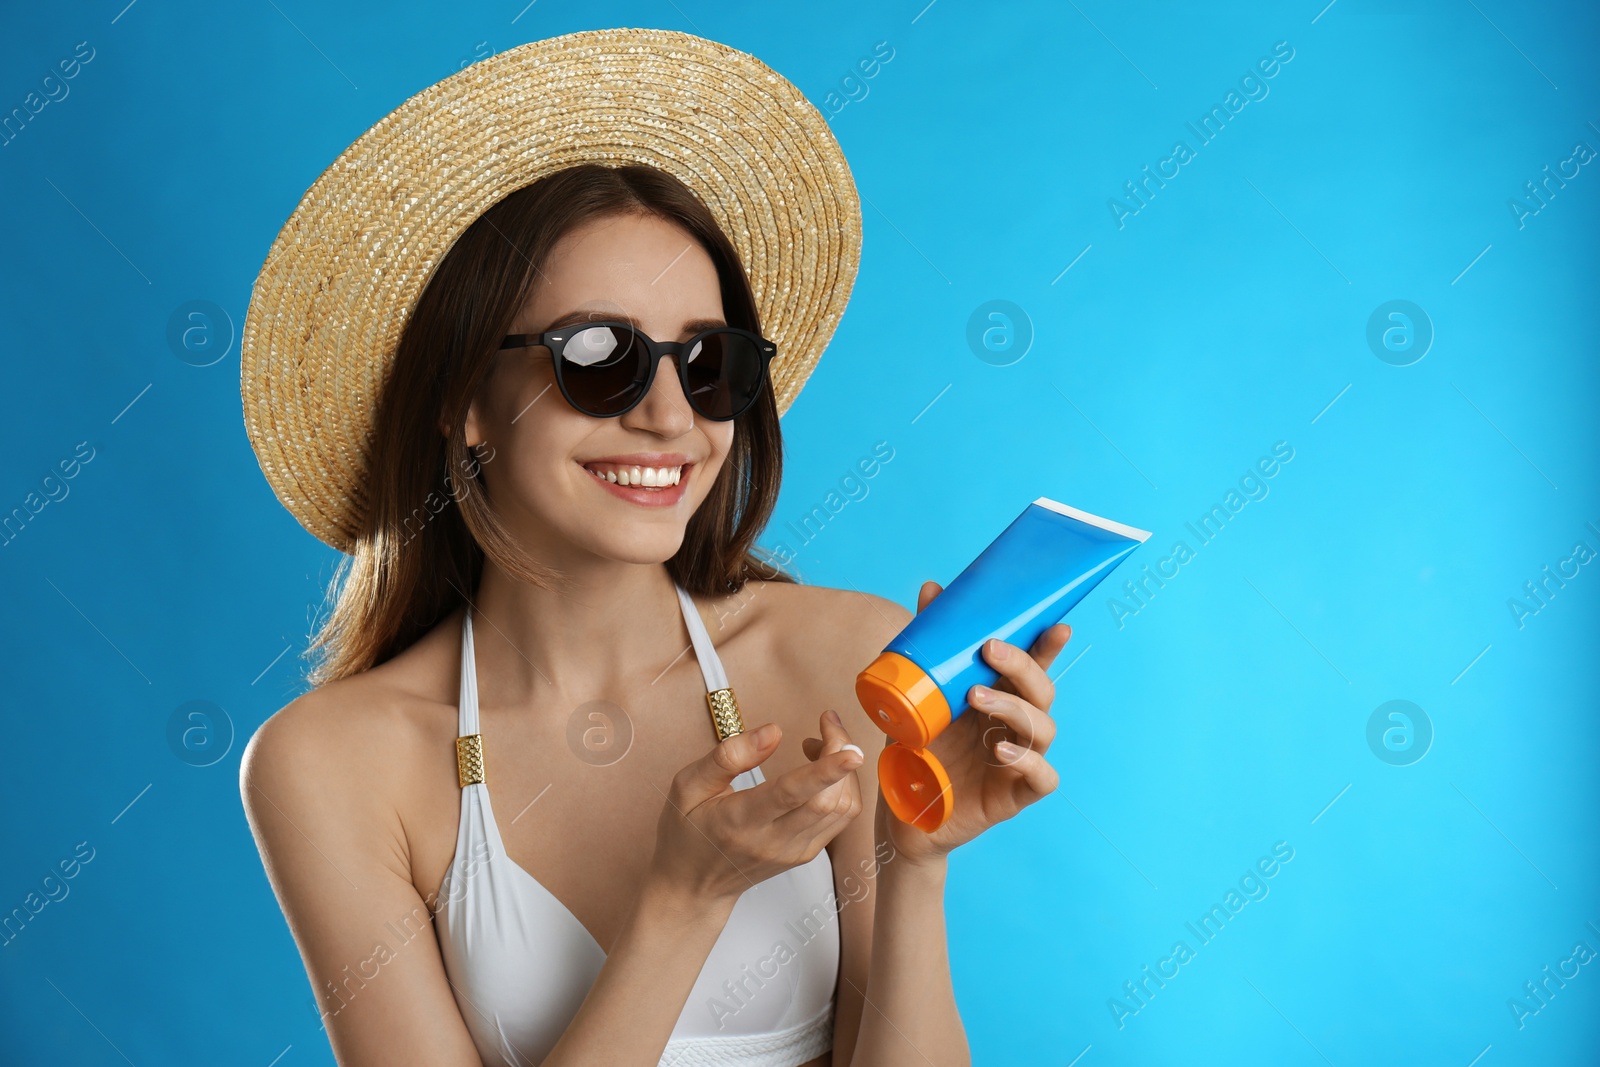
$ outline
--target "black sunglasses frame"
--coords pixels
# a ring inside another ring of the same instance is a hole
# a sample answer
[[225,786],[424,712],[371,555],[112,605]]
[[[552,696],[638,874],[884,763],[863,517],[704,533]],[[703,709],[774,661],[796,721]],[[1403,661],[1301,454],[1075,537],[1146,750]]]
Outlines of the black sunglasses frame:
[[[688,375],[688,367],[680,356],[708,336],[725,333],[737,335],[754,343],[761,358],[760,373],[763,384],[770,384],[770,363],[777,353],[777,344],[750,331],[734,327],[718,327],[703,331],[682,342],[658,342],[627,322],[605,320],[582,322],[533,334],[506,335],[499,349],[545,348],[552,357],[557,385],[568,404],[579,412],[594,418],[614,418],[627,413],[647,396],[652,386],[660,359],[665,355],[674,355],[680,383],[692,409],[702,417],[715,421],[731,421],[748,409],[760,395],[760,384],[745,405],[727,416],[710,415],[696,406]],[[565,361],[558,348],[578,332],[597,327],[606,327],[629,332],[644,345],[650,357],[645,378],[636,397],[619,411],[603,414],[592,412],[574,400],[567,388],[562,369]]]

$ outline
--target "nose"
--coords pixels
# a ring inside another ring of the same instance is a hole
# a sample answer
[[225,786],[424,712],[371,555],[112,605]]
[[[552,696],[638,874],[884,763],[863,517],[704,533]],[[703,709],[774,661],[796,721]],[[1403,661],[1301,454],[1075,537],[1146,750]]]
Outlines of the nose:
[[653,433],[664,438],[675,438],[689,431],[694,426],[694,414],[688,402],[680,381],[675,356],[664,354],[659,359],[666,361],[665,365],[658,361],[656,372],[649,391],[641,401],[621,417],[623,425]]

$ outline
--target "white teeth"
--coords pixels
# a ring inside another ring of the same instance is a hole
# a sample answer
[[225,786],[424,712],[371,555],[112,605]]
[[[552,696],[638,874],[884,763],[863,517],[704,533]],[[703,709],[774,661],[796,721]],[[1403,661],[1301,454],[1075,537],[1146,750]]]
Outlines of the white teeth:
[[682,467],[662,468],[632,466],[620,468],[609,468],[602,470],[587,467],[597,478],[624,486],[663,488],[674,486],[681,482]]

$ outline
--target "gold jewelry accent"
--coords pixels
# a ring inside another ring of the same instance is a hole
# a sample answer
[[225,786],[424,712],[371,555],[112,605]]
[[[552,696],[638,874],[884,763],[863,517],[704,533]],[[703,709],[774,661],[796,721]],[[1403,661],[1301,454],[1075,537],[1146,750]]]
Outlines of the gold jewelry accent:
[[732,687],[727,687],[708,692],[706,698],[714,726],[719,742],[745,731]]
[[458,761],[458,775],[460,787],[464,788],[471,784],[479,784],[485,782],[482,741],[481,734],[474,734],[456,738],[456,746]]

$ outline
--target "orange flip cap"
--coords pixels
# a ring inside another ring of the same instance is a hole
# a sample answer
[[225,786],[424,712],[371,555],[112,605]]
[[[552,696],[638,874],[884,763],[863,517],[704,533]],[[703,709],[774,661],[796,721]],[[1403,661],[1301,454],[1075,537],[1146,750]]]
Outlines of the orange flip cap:
[[934,832],[948,820],[953,810],[953,789],[947,773],[940,762],[931,752],[896,743],[886,746],[879,758],[878,767],[880,786],[884,797],[897,818],[926,832]]
[[899,653],[885,651],[857,676],[855,687],[858,700],[870,719],[892,739],[911,748],[923,749],[950,724],[952,714],[948,701],[930,676],[912,661]]

